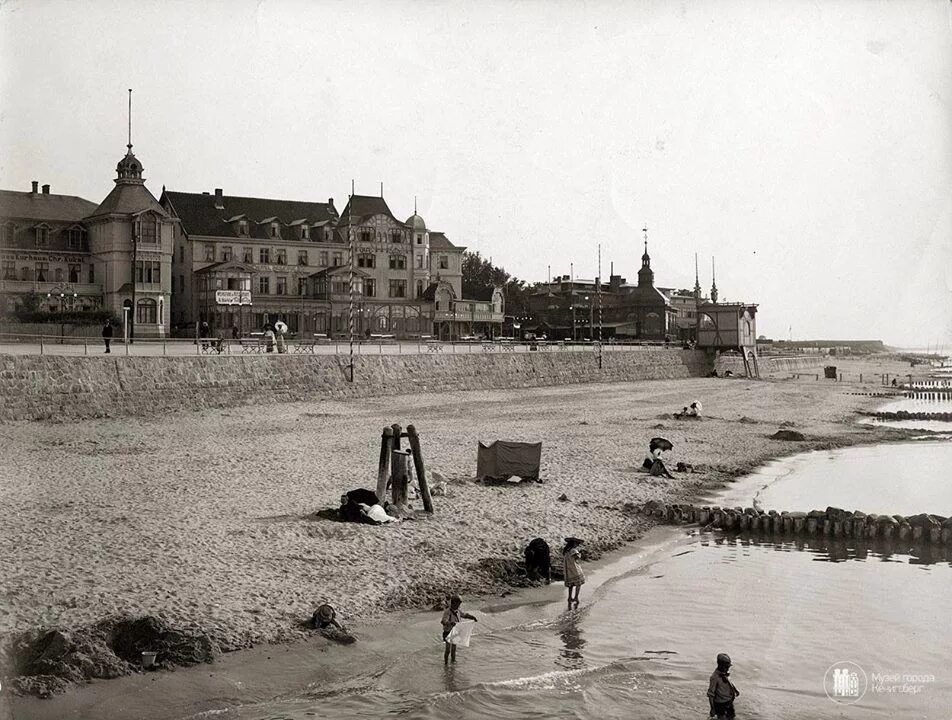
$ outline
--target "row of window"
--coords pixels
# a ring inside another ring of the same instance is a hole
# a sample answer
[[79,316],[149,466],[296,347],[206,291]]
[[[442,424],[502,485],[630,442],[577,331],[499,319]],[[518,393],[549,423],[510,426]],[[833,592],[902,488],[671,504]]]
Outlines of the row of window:
[[[66,271],[61,268],[55,268],[51,274],[48,262],[36,262],[32,266],[21,266],[18,274],[15,261],[3,261],[2,274],[4,280],[16,280],[32,282],[63,282],[80,283],[82,275],[82,264],[69,264]],[[91,264],[88,267],[88,283],[95,283],[95,266]]]
[[[223,245],[219,248],[214,244],[207,242],[204,246],[204,262],[227,262],[235,259],[232,246]],[[258,264],[288,265],[288,253],[286,248],[266,248],[258,248]],[[319,251],[317,266],[328,267],[330,259],[332,267],[344,265],[344,251]],[[376,268],[376,253],[358,253],[356,260],[358,268]],[[405,254],[391,254],[389,258],[389,268],[396,270],[406,269],[407,262]],[[243,246],[241,258],[244,263],[254,263],[254,248]],[[310,257],[308,250],[299,250],[297,256],[298,266],[308,266]],[[449,255],[439,255],[438,266],[440,270],[449,270]],[[425,268],[425,258],[423,254],[416,254],[416,269]],[[185,259],[185,248],[183,244],[179,249],[179,260],[184,263]]]
[[[295,239],[317,242],[321,240],[330,241],[332,238],[332,230],[329,228],[320,229],[311,227],[305,224],[294,226]],[[249,237],[249,221],[245,219],[239,219],[234,224],[234,228],[239,236],[245,237]],[[282,233],[282,226],[280,222],[273,221],[270,224],[268,233],[269,237],[277,239],[284,239]]]
[[[86,230],[80,227],[73,227],[66,230],[67,247],[72,250],[82,250],[86,245]],[[33,228],[35,245],[39,247],[48,247],[50,243],[51,229],[48,225],[42,224]],[[0,245],[12,245],[16,236],[17,228],[12,222],[0,226]]]

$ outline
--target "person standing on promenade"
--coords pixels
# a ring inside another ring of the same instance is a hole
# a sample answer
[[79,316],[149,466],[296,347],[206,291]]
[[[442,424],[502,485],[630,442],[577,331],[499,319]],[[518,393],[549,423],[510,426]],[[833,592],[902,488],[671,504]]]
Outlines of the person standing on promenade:
[[101,332],[105,347],[105,353],[107,354],[111,353],[110,345],[113,334],[113,329],[111,320],[107,318]]
[[477,617],[461,611],[461,597],[457,595],[453,595],[450,600],[450,607],[446,609],[441,619],[443,631],[442,635],[444,643],[444,664],[456,661],[456,649],[457,645],[451,634],[455,627],[459,624],[462,619],[468,619],[478,623]]
[[730,657],[725,653],[719,653],[716,658],[717,668],[711,676],[707,694],[710,706],[710,717],[729,720],[735,718],[734,700],[740,693],[729,678],[731,663]]
[[585,577],[580,565],[579,558],[583,541],[574,537],[567,537],[565,541],[565,545],[562,552],[564,568],[564,583],[568,590],[568,608],[572,608],[573,602],[578,608],[580,587],[585,581]]

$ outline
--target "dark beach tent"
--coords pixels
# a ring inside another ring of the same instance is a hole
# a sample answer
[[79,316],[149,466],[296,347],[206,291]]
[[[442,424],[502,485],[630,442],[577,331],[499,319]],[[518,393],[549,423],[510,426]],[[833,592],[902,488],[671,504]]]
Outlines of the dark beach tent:
[[657,449],[667,452],[673,450],[673,444],[665,438],[655,437],[650,440],[649,445],[649,450],[652,452]]
[[513,477],[538,480],[540,472],[541,454],[542,443],[530,443],[503,441],[499,440],[489,444],[479,441],[477,461],[477,477],[482,480],[488,478],[500,480],[505,480]]

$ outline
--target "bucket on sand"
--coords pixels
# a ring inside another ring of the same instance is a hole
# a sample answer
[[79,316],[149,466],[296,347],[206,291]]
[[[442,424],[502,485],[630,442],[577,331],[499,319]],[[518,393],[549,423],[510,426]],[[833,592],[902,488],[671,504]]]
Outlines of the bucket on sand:
[[143,668],[148,668],[152,667],[155,663],[157,655],[157,652],[149,651],[143,651],[141,654],[141,663]]

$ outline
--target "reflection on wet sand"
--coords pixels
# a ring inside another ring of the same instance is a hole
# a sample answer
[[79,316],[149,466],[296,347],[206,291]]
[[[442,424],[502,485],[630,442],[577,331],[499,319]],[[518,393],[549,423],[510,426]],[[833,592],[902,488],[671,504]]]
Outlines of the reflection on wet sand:
[[[834,562],[877,560],[884,562],[898,562],[926,566],[944,563],[952,564],[952,548],[932,545],[904,545],[894,540],[845,538],[839,539],[822,536],[795,536],[767,541],[742,533],[725,533],[700,543],[705,546],[712,544],[725,547],[735,546],[741,548],[756,546],[784,552],[802,551],[812,554],[815,561]],[[734,562],[740,560],[740,556],[727,556],[724,561]]]

